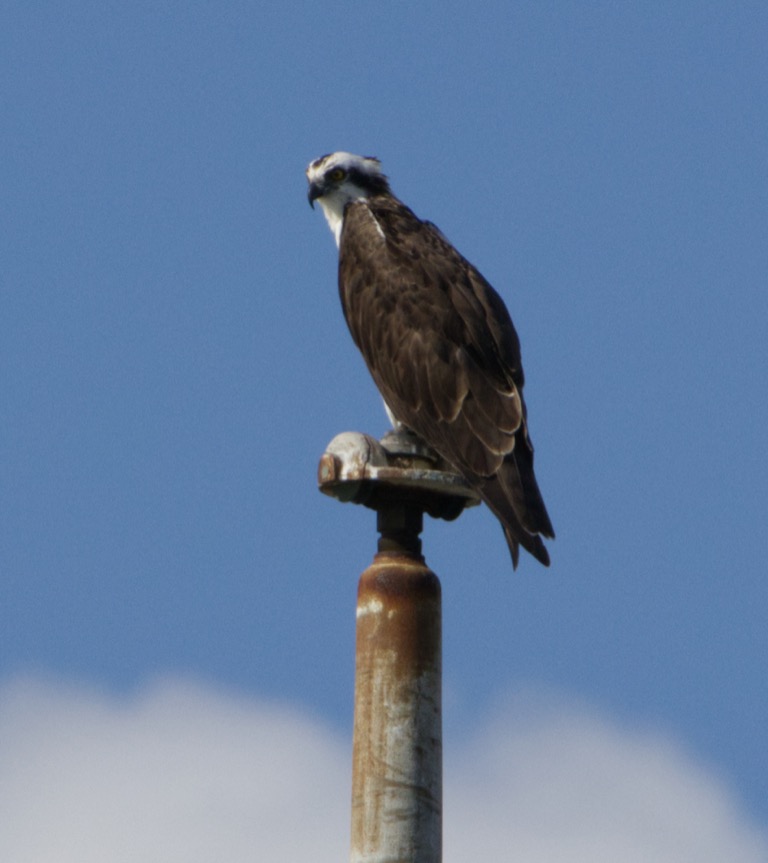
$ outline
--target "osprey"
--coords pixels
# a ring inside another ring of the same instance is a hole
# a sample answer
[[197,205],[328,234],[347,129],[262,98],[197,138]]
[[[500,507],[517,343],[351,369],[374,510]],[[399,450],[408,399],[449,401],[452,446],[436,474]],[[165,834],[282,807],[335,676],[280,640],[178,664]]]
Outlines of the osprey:
[[528,431],[519,340],[506,307],[491,285],[446,239],[432,223],[421,220],[393,194],[377,159],[337,151],[314,160],[307,169],[309,203],[319,201],[339,248],[339,290],[344,314],[352,335],[385,402],[389,418],[413,431],[460,473],[501,521],[515,568],[520,545],[546,566],[550,557],[540,537],[555,537],[533,470],[533,450]]

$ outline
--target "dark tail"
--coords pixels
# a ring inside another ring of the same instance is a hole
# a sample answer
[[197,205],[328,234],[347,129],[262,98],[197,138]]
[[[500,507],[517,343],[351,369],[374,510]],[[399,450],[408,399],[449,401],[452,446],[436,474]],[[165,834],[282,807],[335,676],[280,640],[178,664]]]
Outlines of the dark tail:
[[554,538],[554,531],[534,475],[532,451],[524,446],[519,446],[508,456],[495,476],[483,482],[479,489],[480,494],[502,524],[513,562],[513,568],[517,567],[520,545],[544,565],[549,567],[550,557],[541,537]]

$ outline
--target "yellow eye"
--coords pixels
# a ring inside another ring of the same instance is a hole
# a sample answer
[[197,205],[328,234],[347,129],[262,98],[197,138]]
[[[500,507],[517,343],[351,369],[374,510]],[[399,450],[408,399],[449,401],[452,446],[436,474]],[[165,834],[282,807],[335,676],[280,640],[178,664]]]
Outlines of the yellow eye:
[[328,177],[331,181],[335,182],[339,182],[344,179],[346,175],[346,171],[341,168],[335,168],[329,172]]

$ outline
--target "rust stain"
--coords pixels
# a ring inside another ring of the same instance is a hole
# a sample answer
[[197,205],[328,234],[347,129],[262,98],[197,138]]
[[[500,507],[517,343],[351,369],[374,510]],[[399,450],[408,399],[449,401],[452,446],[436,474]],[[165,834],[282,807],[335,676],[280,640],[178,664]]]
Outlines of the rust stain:
[[442,814],[441,665],[440,582],[418,555],[398,552],[378,552],[372,565],[362,574],[358,589],[352,818],[352,863],[386,860],[439,863],[441,855]]

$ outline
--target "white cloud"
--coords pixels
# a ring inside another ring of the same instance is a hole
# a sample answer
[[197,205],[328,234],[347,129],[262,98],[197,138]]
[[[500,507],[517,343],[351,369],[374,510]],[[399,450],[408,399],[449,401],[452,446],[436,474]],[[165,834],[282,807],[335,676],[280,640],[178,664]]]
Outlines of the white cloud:
[[[186,682],[161,681],[133,699],[107,698],[92,692],[27,680],[0,689],[0,860],[16,863],[176,863],[305,860],[337,863],[348,855],[350,743],[298,709],[245,699]],[[522,706],[518,704],[501,708],[468,743],[446,748],[445,862],[524,859],[529,863],[579,863],[589,861],[676,863],[734,860],[749,863],[768,860],[768,838],[740,814],[736,802],[718,780],[663,737],[627,732],[570,705]]]
[[[561,861],[565,863],[650,863],[721,863],[725,860],[755,863],[768,860],[768,836],[746,820],[722,782],[661,735],[624,730],[579,707],[525,698],[504,705],[469,744],[462,747],[454,766],[447,762],[444,825],[448,861],[489,860]],[[451,808],[460,816],[451,819]]]

